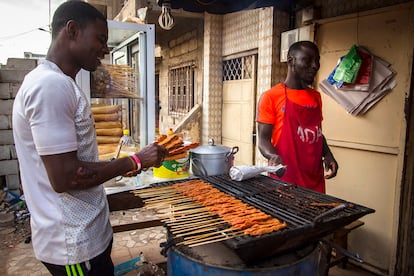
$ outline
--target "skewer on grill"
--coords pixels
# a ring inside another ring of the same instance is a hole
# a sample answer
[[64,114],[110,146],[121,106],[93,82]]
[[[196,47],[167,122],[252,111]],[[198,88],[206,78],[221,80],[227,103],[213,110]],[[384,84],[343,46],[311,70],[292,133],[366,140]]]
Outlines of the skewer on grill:
[[184,222],[184,223],[189,221],[203,219],[210,217],[215,217],[215,216],[209,213],[200,213],[202,214],[197,214],[178,216],[173,216],[165,219],[161,219],[161,221],[166,223],[169,224],[180,223]]
[[177,245],[187,245],[191,247],[213,243],[237,237],[240,237],[245,235],[244,233],[240,231],[236,231],[227,229],[222,231],[212,233],[202,234],[202,235],[185,238],[184,237],[184,241],[177,243]]
[[210,223],[219,222],[223,223],[224,222],[223,220],[218,218],[213,218],[215,219],[203,220],[202,221],[198,220],[194,221],[177,223],[169,225],[171,228],[175,230],[186,229],[200,225],[205,226],[209,224]]
[[[189,233],[193,233],[190,231],[195,231],[202,230],[202,231],[207,228],[205,227],[218,226],[222,226],[228,223],[224,222],[226,221],[220,220],[221,221],[212,222],[206,225],[197,225],[189,226],[183,229],[171,229],[171,232],[178,237],[179,237],[181,233],[185,233],[185,234]],[[217,227],[213,228],[216,229],[217,229]],[[209,229],[208,227],[207,229]],[[189,231],[191,232],[188,232]]]
[[[162,221],[168,226],[175,239],[188,238],[187,244],[197,244],[199,245],[231,238],[235,235],[235,231],[240,235],[259,235],[264,234],[284,228],[286,224],[247,204],[213,187],[208,183],[201,180],[192,180],[176,184],[169,187],[162,187],[133,193],[143,198],[146,204],[145,208],[157,209],[159,217],[163,218]],[[226,233],[233,233],[233,235],[222,236]],[[226,224],[227,230],[222,229]],[[204,238],[199,237],[204,234]],[[215,234],[206,234],[210,232]]]

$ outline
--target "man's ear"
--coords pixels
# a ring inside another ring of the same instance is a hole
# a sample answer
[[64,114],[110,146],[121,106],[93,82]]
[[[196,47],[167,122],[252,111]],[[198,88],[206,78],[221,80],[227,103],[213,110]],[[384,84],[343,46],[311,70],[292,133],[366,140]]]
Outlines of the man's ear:
[[294,57],[292,56],[287,56],[287,63],[291,65],[292,65],[294,61]]
[[65,27],[67,34],[70,40],[71,39],[75,39],[77,36],[79,32],[79,25],[76,21],[72,20],[70,20],[66,23],[66,27]]

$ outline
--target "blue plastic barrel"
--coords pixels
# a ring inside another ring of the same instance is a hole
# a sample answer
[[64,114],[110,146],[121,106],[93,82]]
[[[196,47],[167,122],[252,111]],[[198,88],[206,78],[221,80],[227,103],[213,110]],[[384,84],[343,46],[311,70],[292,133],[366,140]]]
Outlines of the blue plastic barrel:
[[168,276],[310,276],[317,275],[318,267],[318,259],[319,251],[317,246],[313,246],[307,251],[305,256],[302,254],[289,253],[289,256],[278,256],[274,261],[270,261],[268,265],[252,266],[248,266],[233,253],[223,245],[217,244],[206,247],[202,246],[193,248],[173,247],[168,250],[167,263]]

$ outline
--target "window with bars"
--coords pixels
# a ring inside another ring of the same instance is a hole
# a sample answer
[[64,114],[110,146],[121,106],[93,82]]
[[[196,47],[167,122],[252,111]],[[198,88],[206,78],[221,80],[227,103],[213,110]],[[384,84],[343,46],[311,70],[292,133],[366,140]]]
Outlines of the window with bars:
[[184,66],[174,67],[169,70],[169,79],[168,104],[169,108],[168,111],[169,115],[176,116],[182,116],[187,114],[194,106],[194,76],[195,68],[194,64],[190,64]]
[[254,55],[249,55],[251,56],[247,56],[225,60],[223,62],[223,81],[238,80],[247,79],[251,79],[253,74],[253,69]]

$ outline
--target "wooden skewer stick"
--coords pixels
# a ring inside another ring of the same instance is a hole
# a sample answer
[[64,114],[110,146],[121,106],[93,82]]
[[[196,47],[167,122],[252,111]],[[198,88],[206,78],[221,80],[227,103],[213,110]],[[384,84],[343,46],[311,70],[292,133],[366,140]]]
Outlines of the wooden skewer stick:
[[193,228],[198,228],[205,227],[216,224],[221,224],[225,223],[228,224],[227,222],[219,218],[214,218],[216,219],[202,220],[196,220],[188,222],[173,225],[169,225],[167,222],[168,225],[171,229],[171,231],[177,231],[182,230],[187,231],[192,229]]
[[163,209],[160,209],[160,211],[164,211],[162,210],[168,211],[175,210],[186,209],[201,208],[206,209],[206,207],[197,203],[195,203],[191,201],[186,202],[184,201],[180,201],[179,203],[165,204],[167,208]]
[[[158,209],[163,210],[168,207],[177,203],[177,201],[164,201],[166,202],[161,202],[149,204],[145,204],[147,205],[144,207],[151,209]],[[174,209],[170,207],[172,211]],[[190,202],[185,202],[188,203],[192,203]],[[182,200],[179,201],[182,202]]]
[[[178,235],[182,233],[187,234],[185,233],[190,233],[193,231],[202,230],[203,232],[205,228],[206,230],[206,227],[218,226],[222,226],[226,224],[228,224],[224,221],[217,221],[219,222],[214,222],[207,225],[198,225],[193,227],[189,227],[184,229],[176,230],[171,229],[171,232],[178,237]],[[207,229],[209,229],[208,227]],[[217,227],[216,228],[217,230]],[[188,232],[189,231],[191,232]]]
[[158,216],[164,217],[177,216],[190,214],[194,214],[207,213],[212,214],[204,210],[204,208],[199,208],[202,210],[197,209],[193,209],[180,211],[176,212],[173,211],[167,214],[161,214]]
[[155,194],[155,195],[159,194],[168,193],[179,193],[177,190],[169,186],[165,187],[151,188],[146,189],[132,190],[131,193],[133,193],[135,195],[151,195]]
[[198,246],[206,244],[215,243],[221,241],[243,236],[243,234],[237,234],[239,235],[220,236],[214,236],[202,239],[194,240],[190,240],[182,242],[182,244],[192,247]]
[[176,199],[166,200],[162,200],[151,202],[144,201],[147,206],[153,207],[155,206],[164,207],[164,208],[169,206],[171,205],[183,203],[194,203],[189,199],[184,198],[182,199]]
[[221,235],[219,236],[226,235],[242,234],[243,232],[238,230],[231,227],[230,228],[219,230],[221,231],[217,231],[205,233],[198,235],[193,235],[189,237],[183,237],[184,241],[189,240],[197,240],[202,239],[206,237],[214,236]]
[[205,225],[213,222],[222,221],[223,223],[223,220],[219,218],[210,218],[212,219],[204,220],[206,219],[200,220],[188,221],[177,223],[171,224],[171,225],[167,223],[172,229],[176,229],[177,230],[183,228],[192,227],[190,226]]
[[178,223],[184,223],[192,220],[203,219],[201,218],[211,217],[213,218],[212,214],[208,213],[203,213],[205,214],[195,215],[188,215],[173,217],[174,218],[161,219],[161,221],[167,223],[167,224]]
[[145,203],[149,205],[159,204],[162,205],[176,205],[193,204],[197,204],[189,198],[187,197],[172,197],[170,198],[166,198],[150,200],[144,200]]
[[205,227],[207,228],[195,230],[188,232],[176,235],[174,236],[177,237],[182,237],[189,236],[193,234],[201,233],[211,231],[216,231],[218,230],[217,227]]
[[207,241],[212,242],[217,242],[223,240],[232,238],[236,237],[240,237],[245,235],[243,232],[239,231],[233,232],[233,230],[229,231],[229,229],[228,229],[224,231],[223,231],[204,234],[197,236],[193,236],[185,238],[184,237],[185,240],[179,243],[177,243],[177,247],[179,245],[187,245],[196,244],[203,245],[200,243],[203,243]]
[[217,239],[213,240],[206,241],[197,243],[189,244],[187,245],[190,247],[194,247],[208,244],[213,243],[215,243],[221,241],[230,239],[235,237],[244,236],[242,235],[236,235],[238,236],[234,235],[236,236],[230,236]]
[[162,209],[158,210],[159,213],[163,213],[167,214],[168,213],[176,213],[181,211],[190,210],[195,210],[193,209],[202,210],[208,211],[202,206],[198,205],[194,205],[192,206],[185,206],[181,207],[179,206],[170,208]]
[[190,198],[181,194],[165,193],[164,194],[160,194],[155,196],[149,197],[148,198],[142,197],[144,200],[149,201],[159,200],[168,199],[185,198],[189,199]]
[[168,196],[183,196],[183,195],[179,193],[175,193],[168,191],[170,192],[156,193],[140,194],[136,194],[134,195],[143,198],[141,199],[149,200],[154,198],[158,198]]
[[134,190],[130,191],[134,194],[139,194],[137,195],[146,194],[155,194],[168,191],[175,193],[179,192],[171,186],[166,186],[164,187],[159,187],[142,189]]

